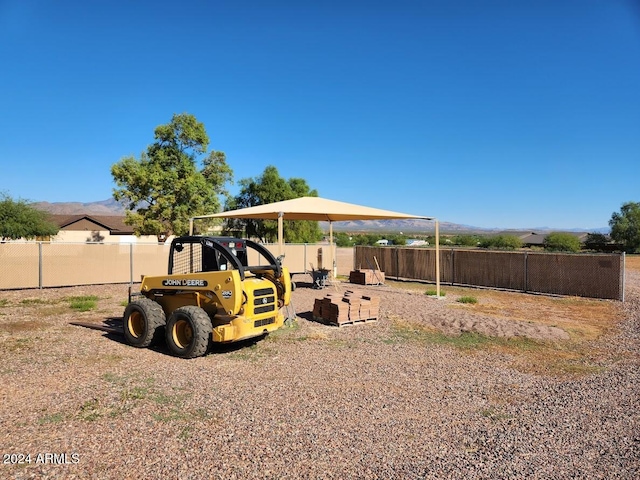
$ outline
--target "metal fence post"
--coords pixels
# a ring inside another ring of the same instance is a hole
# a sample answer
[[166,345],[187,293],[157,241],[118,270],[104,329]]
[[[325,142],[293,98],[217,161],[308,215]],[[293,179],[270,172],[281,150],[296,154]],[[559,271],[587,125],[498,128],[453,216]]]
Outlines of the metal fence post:
[[133,276],[134,268],[133,249],[133,243],[131,243],[129,244],[130,256],[130,285],[133,285]]
[[396,265],[395,266],[396,276],[396,280],[399,280],[399,247],[395,247],[395,261]]
[[626,270],[625,266],[626,260],[626,256],[625,252],[621,252],[622,259],[621,257],[622,262],[621,281],[621,288],[622,292],[621,296],[621,300],[624,304],[625,298],[625,292],[626,274]]
[[38,266],[38,284],[40,289],[44,288],[43,287],[43,263],[42,246],[42,242],[38,242],[38,253],[39,257]]
[[523,292],[527,293],[528,287],[528,252],[524,252],[524,276],[523,281],[524,283],[523,288]]
[[453,286],[455,282],[455,250],[453,247],[451,250],[451,286]]

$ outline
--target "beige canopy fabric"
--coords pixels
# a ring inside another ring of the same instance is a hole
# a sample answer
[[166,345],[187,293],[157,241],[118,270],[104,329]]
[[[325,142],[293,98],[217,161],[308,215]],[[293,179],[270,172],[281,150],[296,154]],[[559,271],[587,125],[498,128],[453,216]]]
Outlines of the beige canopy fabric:
[[[278,219],[278,241],[281,255],[283,251],[283,219],[294,220],[329,221],[330,245],[333,246],[333,235],[332,222],[340,221],[401,219],[412,219],[435,220],[436,224],[436,275],[437,295],[439,296],[440,289],[439,274],[439,240],[438,221],[433,217],[419,216],[369,207],[317,197],[301,197],[299,198],[219,213],[194,217],[190,221],[190,234],[193,234],[193,223],[194,219],[213,218],[239,218],[262,219]],[[331,260],[333,265],[333,251],[331,251]]]
[[434,218],[389,211],[317,197],[301,197],[294,199],[288,200],[230,211],[194,218],[242,218],[265,219],[278,219],[281,214],[288,220],[306,220],[327,221],[331,222],[338,221],[396,219],[423,219],[430,220]]

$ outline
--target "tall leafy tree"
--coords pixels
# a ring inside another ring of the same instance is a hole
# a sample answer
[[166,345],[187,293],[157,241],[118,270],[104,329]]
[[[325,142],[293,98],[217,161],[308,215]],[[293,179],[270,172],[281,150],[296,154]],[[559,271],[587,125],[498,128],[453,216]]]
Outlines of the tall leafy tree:
[[[238,195],[229,199],[226,206],[226,211],[260,205],[307,196],[318,196],[317,190],[311,190],[305,179],[299,178],[291,178],[287,180],[281,176],[275,166],[267,166],[260,177],[242,179],[238,182],[241,188]],[[245,230],[247,236],[257,238],[264,242],[277,242],[277,220],[229,219],[226,224],[226,230],[231,231]],[[317,221],[289,221],[285,220],[283,224],[283,233],[286,240],[291,243],[312,243],[321,239],[322,234]]]
[[[232,181],[233,173],[226,160],[224,152],[212,151],[207,154],[209,139],[203,124],[190,114],[174,114],[170,123],[158,126],[154,133],[155,142],[137,159],[131,156],[123,159],[111,167],[111,172],[117,187],[112,193],[115,199],[124,203],[127,208],[125,223],[132,226],[136,235],[156,235],[161,236],[188,234],[190,217],[219,212],[221,207],[219,195],[227,195],[226,184]],[[207,155],[204,159],[200,163],[200,157]]]
[[607,236],[601,233],[597,232],[593,232],[588,234],[585,240],[584,244],[587,249],[599,251],[600,250],[604,250],[609,242]]
[[640,202],[628,202],[623,204],[619,212],[614,212],[609,222],[611,229],[610,237],[616,242],[624,246],[626,252],[640,252]]
[[4,193],[0,193],[0,239],[5,240],[10,239],[14,240],[21,239],[32,239],[38,237],[50,236],[58,233],[59,227],[49,220],[45,212],[35,209],[24,200],[14,200]]

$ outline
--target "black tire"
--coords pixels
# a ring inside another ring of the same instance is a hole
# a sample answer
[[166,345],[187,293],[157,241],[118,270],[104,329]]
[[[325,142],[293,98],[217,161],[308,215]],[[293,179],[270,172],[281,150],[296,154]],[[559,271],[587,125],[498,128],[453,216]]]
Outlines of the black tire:
[[166,322],[165,314],[161,306],[156,302],[147,298],[140,298],[130,302],[126,308],[124,314],[124,334],[126,342],[133,347],[144,348],[156,343],[163,338],[163,328]]
[[175,310],[168,319],[165,332],[166,344],[173,355],[183,358],[195,358],[203,355],[208,351],[212,330],[212,325],[211,320],[208,315],[202,308],[195,306],[184,306]]

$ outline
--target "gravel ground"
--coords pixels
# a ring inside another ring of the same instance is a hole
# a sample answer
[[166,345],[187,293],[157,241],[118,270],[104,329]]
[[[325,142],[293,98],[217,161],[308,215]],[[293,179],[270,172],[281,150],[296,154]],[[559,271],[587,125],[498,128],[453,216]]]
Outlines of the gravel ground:
[[[162,349],[135,349],[122,343],[121,336],[71,325],[71,321],[118,324],[109,318],[121,316],[127,287],[120,285],[0,292],[1,478],[115,478],[236,479],[263,478],[293,479],[552,478],[636,478],[640,477],[639,374],[640,273],[628,272],[624,318],[616,330],[594,343],[594,349],[604,353],[596,371],[574,378],[535,375],[514,369],[511,356],[481,349],[470,353],[448,346],[427,344],[394,334],[394,319],[409,319],[454,335],[469,329],[492,335],[532,337],[562,342],[568,333],[556,328],[476,315],[450,306],[454,299],[439,300],[389,287],[364,287],[382,297],[379,322],[340,328],[317,324],[309,317],[314,301],[326,292],[301,287],[294,292],[294,306],[300,318],[296,327],[282,330],[262,340],[230,348],[216,348],[204,357],[188,361],[171,357]],[[65,298],[80,295],[99,295],[98,309],[82,313],[71,311]]]

